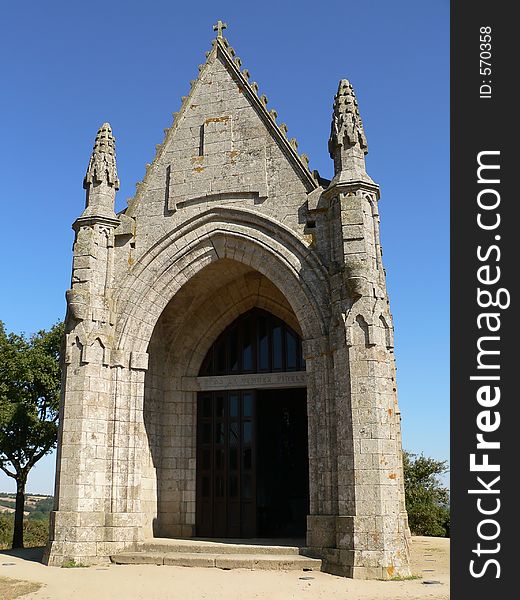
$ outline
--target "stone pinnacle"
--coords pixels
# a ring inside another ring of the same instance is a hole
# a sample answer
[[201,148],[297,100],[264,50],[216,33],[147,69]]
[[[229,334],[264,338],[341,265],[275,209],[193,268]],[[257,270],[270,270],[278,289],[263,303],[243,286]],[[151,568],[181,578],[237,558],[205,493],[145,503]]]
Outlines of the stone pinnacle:
[[119,187],[119,181],[117,173],[115,153],[115,140],[109,123],[104,123],[100,128],[97,133],[92,153],[84,180],[83,187],[86,189],[93,185],[98,185],[104,183],[118,191]]
[[334,157],[337,147],[350,148],[357,145],[365,154],[369,153],[366,139],[355,93],[351,84],[348,80],[344,79],[339,82],[338,90],[334,100],[333,115],[332,120],[331,133],[329,141],[329,151],[332,159]]

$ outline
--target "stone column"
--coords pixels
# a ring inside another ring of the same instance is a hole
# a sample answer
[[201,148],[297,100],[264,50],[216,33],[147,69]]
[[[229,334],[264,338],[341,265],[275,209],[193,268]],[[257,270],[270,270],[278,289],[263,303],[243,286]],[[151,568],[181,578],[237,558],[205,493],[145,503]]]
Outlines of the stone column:
[[368,150],[356,98],[350,82],[342,80],[335,98],[329,149],[335,165],[335,176],[323,195],[328,201],[331,238],[332,302],[334,316],[330,334],[333,350],[337,431],[338,481],[335,553],[325,554],[328,570],[353,577],[387,579],[399,575],[409,575],[409,539],[403,501],[404,495],[400,430],[398,416],[393,348],[393,333],[379,238],[378,187],[366,173],[364,157]]
[[144,377],[148,366],[148,353],[126,352],[116,350],[112,361],[113,367],[112,393],[108,423],[107,456],[107,492],[105,504],[105,541],[102,554],[107,555],[112,554],[123,548],[127,548],[144,538],[143,517],[141,502],[141,479],[143,455],[145,451],[145,434],[143,416]]
[[75,235],[71,289],[67,291],[66,333],[55,494],[55,509],[51,514],[50,539],[44,561],[52,565],[60,565],[67,559],[86,564],[99,561],[98,556],[107,556],[101,545],[106,544],[106,520],[107,500],[110,496],[109,427],[113,411],[113,377],[111,354],[113,343],[113,311],[111,290],[114,240],[114,230],[120,223],[114,212],[115,193],[119,186],[115,161],[115,141],[109,124],[105,123],[98,132],[84,182],[86,193],[86,208],[74,224]]
[[98,554],[98,544],[105,541],[104,523],[105,501],[108,491],[107,476],[108,426],[112,401],[112,371],[110,367],[111,331],[109,309],[103,301],[99,286],[105,288],[107,265],[109,264],[115,223],[101,223],[86,218],[75,223],[76,235],[72,287],[67,294],[68,304],[64,363],[55,495],[55,510],[51,515],[50,542],[45,559],[49,564],[60,565],[63,561],[71,559],[81,562],[93,562]]
[[308,421],[309,481],[310,506],[307,521],[307,546],[311,548],[335,548],[335,521],[337,501],[337,467],[334,447],[336,436],[336,424],[333,400],[334,388],[332,364],[328,336],[317,339],[303,341],[303,350],[306,363],[307,381],[307,396],[311,401],[307,403]]

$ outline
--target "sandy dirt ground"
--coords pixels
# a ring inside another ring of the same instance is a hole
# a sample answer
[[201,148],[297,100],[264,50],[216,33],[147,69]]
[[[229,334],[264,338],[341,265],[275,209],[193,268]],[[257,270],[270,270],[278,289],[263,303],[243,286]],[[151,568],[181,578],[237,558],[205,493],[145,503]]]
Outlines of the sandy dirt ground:
[[0,551],[0,583],[7,591],[6,578],[43,584],[39,590],[19,597],[25,600],[242,600],[262,599],[277,600],[383,600],[445,600],[449,598],[449,539],[440,538],[413,537],[412,570],[420,579],[401,581],[365,581],[342,578],[319,572],[228,570],[145,565],[114,565],[83,568],[51,568],[40,565],[41,550]]

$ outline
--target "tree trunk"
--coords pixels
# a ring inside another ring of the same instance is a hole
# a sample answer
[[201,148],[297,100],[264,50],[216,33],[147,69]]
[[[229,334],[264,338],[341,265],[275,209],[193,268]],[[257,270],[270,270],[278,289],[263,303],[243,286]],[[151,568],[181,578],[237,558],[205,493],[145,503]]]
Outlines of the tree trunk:
[[25,478],[19,479],[17,477],[17,488],[15,510],[14,527],[12,547],[13,549],[18,548],[23,548],[23,521],[24,515],[25,493],[25,487],[26,483]]

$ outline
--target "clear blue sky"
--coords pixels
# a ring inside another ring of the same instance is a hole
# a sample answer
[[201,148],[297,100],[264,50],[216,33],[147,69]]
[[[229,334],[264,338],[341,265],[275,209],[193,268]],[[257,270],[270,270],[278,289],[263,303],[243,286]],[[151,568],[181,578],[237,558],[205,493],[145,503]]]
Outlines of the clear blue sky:
[[[219,18],[229,23],[226,35],[273,108],[310,158],[310,166],[329,178],[333,168],[327,150],[333,96],[340,78],[349,78],[356,90],[369,144],[368,171],[381,187],[382,241],[396,335],[399,399],[403,417],[404,448],[441,459],[449,456],[449,0],[278,2],[175,2],[171,0],[70,2],[64,0],[4,2],[0,35],[1,94],[0,193],[2,233],[0,237],[0,318],[9,330],[31,332],[50,326],[65,315],[64,293],[70,282],[72,234],[71,225],[84,206],[82,181],[97,128],[108,119],[117,139],[117,158],[121,184],[117,209],[125,207],[164,133],[203,61],[213,36],[212,25]],[[29,491],[53,493],[54,456],[42,460],[29,477]],[[0,490],[14,490],[13,481],[0,473]]]

